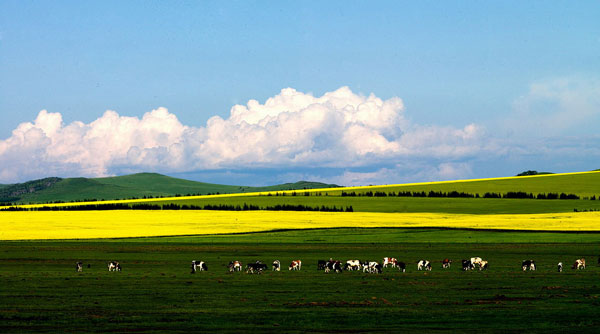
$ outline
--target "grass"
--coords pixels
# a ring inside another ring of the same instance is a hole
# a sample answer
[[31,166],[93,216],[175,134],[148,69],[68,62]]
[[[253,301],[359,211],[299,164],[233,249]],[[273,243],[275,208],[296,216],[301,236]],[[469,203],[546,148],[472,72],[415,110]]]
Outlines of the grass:
[[[519,191],[536,194],[541,193],[571,193],[576,194],[582,197],[588,197],[599,194],[598,187],[600,184],[600,172],[596,171],[589,172],[554,174],[546,174],[530,176],[509,177],[469,180],[463,180],[409,184],[362,187],[355,188],[355,192],[370,191],[383,191],[387,192],[410,191],[437,191],[446,192],[455,191],[483,195],[487,192],[505,193],[510,191],[515,192]],[[343,190],[335,190],[328,192],[331,194],[339,194]],[[344,191],[351,191],[351,189],[344,189]]]
[[152,173],[140,173],[130,175],[100,178],[71,178],[63,179],[50,187],[36,192],[24,194],[20,198],[19,203],[45,203],[59,201],[79,201],[92,199],[99,200],[106,200],[150,197],[184,195],[189,194],[240,193],[252,191],[275,191],[291,189],[319,188],[335,186],[335,185],[304,181],[265,187],[253,187],[215,184],[185,180]]
[[[510,191],[522,191],[530,193],[577,193],[582,199],[575,200],[500,199],[486,198],[433,198],[411,197],[341,197],[341,189],[320,189],[289,191],[271,191],[204,196],[189,196],[119,201],[108,201],[114,203],[136,203],[194,205],[241,205],[246,204],[264,207],[282,204],[303,205],[312,207],[333,206],[345,208],[351,206],[357,212],[424,213],[481,214],[520,214],[553,213],[594,210],[600,210],[600,196],[594,195],[600,184],[600,172],[587,172],[583,173],[557,174],[478,180],[456,181],[386,186],[344,188],[343,191],[350,192],[383,191],[387,193],[402,191],[440,191],[444,192],[456,191],[482,195],[486,192],[503,193]],[[90,193],[95,191],[96,197],[105,197],[105,191],[113,194],[117,183],[128,189],[128,182],[150,184],[156,180],[156,176],[137,175],[129,177],[107,178],[104,182],[116,182],[111,185],[107,184],[99,186],[95,184],[86,188],[72,179],[66,179],[60,182],[62,188],[70,182],[74,182],[67,188],[57,191],[61,193],[76,192]],[[52,188],[45,190],[43,199],[60,198],[60,194],[50,192]],[[155,187],[159,188],[165,185],[157,181]],[[179,179],[165,178],[174,182]],[[298,182],[298,187],[307,185]],[[96,205],[99,202],[87,202]],[[64,204],[54,204],[59,207]]]
[[[582,198],[599,197],[598,186],[600,182],[600,171],[578,173],[554,174],[473,180],[462,180],[413,184],[373,186],[369,187],[325,188],[332,185],[303,181],[295,183],[266,187],[256,187],[228,186],[197,182],[173,178],[158,174],[144,173],[118,177],[89,179],[81,178],[65,179],[46,189],[25,195],[21,198],[20,203],[45,203],[57,201],[79,201],[87,199],[101,200],[149,197],[215,193],[228,194],[236,193],[236,196],[255,196],[260,192],[280,192],[286,189],[296,189],[298,193],[303,193],[306,188],[313,188],[307,192],[327,194],[331,197],[339,196],[342,191],[362,193],[369,191],[397,192],[402,191],[420,192],[425,191],[447,192],[454,191],[483,195],[487,192],[503,193],[520,191],[533,194],[544,193],[557,193],[576,194]],[[198,201],[202,198],[170,198],[169,201],[190,200]],[[540,210],[545,210],[544,205],[540,204]],[[287,191],[288,196],[293,192]]]
[[[598,234],[583,234],[422,230],[339,229],[219,236],[75,241],[34,241],[0,242],[0,281],[0,332],[168,332],[172,333],[207,332],[396,332],[400,331],[451,332],[595,332],[600,322],[600,288],[597,282],[600,268],[596,267]],[[385,256],[393,256],[409,264],[406,274],[390,269],[379,275],[350,272],[329,275],[315,269],[316,260],[332,257],[344,260],[353,258],[379,260]],[[298,258],[303,260],[303,270],[299,272],[269,272],[262,275],[232,274],[226,272],[225,263],[236,258],[245,263],[259,259],[267,263],[279,258],[284,266]],[[480,256],[491,262],[487,271],[462,272],[456,262],[472,256]],[[210,271],[189,275],[189,266],[192,259],[206,261]],[[584,256],[589,261],[586,271],[573,271],[567,268],[574,259]],[[417,272],[414,262],[424,258],[434,261],[433,272]],[[520,261],[535,258],[539,269],[535,272],[521,272]],[[117,260],[123,264],[123,273],[107,272],[106,261]],[[74,263],[81,260],[92,267],[81,273],[74,272]],[[446,257],[455,260],[451,269],[442,270],[439,262]],[[555,267],[558,260],[565,263],[565,272],[557,274]]]
[[188,199],[186,198],[147,202],[151,204],[160,205],[174,203],[181,205],[196,205],[200,206],[225,204],[230,205],[256,205],[262,208],[281,204],[302,205],[312,207],[319,207],[324,206],[328,207],[345,208],[351,206],[355,212],[424,213],[432,212],[437,213],[470,214],[524,214],[568,212],[590,210],[600,210],[600,200],[553,200],[519,199],[467,198],[430,198],[408,197],[351,197],[329,196],[241,196],[225,197],[215,197]]

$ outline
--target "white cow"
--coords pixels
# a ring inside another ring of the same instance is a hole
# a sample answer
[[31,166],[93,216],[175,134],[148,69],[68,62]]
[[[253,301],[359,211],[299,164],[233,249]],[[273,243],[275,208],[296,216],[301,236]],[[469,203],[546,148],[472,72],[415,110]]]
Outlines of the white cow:
[[360,260],[348,260],[346,263],[346,270],[352,271],[353,270],[360,270],[361,266]]
[[563,264],[564,263],[560,262],[559,261],[558,266],[557,268],[558,272],[562,272],[563,268]]
[[470,259],[471,263],[471,264],[474,268],[477,264],[481,269],[481,262],[483,261],[482,258],[478,257],[473,257]]
[[82,262],[77,262],[76,264],[76,268],[77,272],[82,272],[83,266]]

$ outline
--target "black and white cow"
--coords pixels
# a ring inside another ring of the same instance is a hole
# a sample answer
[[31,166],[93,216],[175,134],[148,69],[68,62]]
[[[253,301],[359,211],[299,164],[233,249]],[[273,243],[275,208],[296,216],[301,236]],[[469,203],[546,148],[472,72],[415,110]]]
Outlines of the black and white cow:
[[450,268],[452,261],[452,260],[445,258],[442,262],[442,268]]
[[418,271],[422,270],[431,271],[431,265],[430,261],[426,260],[421,260],[417,262],[417,269]]
[[535,271],[536,269],[535,261],[533,260],[523,260],[522,263],[522,270],[525,271],[529,269],[531,271]]
[[361,266],[361,264],[360,260],[349,260],[347,261],[346,262],[345,267],[344,269],[349,271],[360,270]]
[[463,258],[462,263],[462,270],[465,271],[471,270],[475,268],[474,267],[470,260],[464,260]]
[[83,263],[81,262],[76,262],[76,271],[78,272],[82,272],[83,268]]
[[563,263],[561,262],[559,262],[557,266],[557,268],[558,272],[562,272],[563,268]]
[[240,261],[234,260],[236,261],[230,261],[228,265],[229,271],[230,272],[241,271],[242,269],[242,264]]
[[302,261],[300,260],[293,260],[290,265],[289,268],[290,272],[292,270],[301,270]]
[[200,261],[194,260],[193,259],[191,267],[192,271],[191,272],[192,274],[196,273],[196,271],[208,271],[206,263],[204,261]]
[[398,271],[405,272],[406,270],[406,264],[403,262],[399,262],[401,261],[397,262],[397,268],[400,270]]
[[318,260],[317,266],[317,270],[325,270],[327,265],[327,261],[325,260]]
[[255,273],[260,274],[265,270],[267,270],[267,265],[260,262],[261,261],[257,261],[254,263],[249,263],[246,268],[246,273],[253,274]]
[[275,260],[274,262],[273,260],[272,266],[272,270],[275,271],[280,271],[281,267],[281,264],[279,260]]
[[363,272],[374,273],[381,273],[383,267],[377,262],[369,261],[363,268]]
[[108,265],[108,271],[121,271],[121,266],[118,261],[111,261]]
[[330,271],[334,271],[337,273],[343,272],[342,271],[343,269],[340,261],[335,260],[331,260],[327,262],[324,269],[326,273],[329,273]]

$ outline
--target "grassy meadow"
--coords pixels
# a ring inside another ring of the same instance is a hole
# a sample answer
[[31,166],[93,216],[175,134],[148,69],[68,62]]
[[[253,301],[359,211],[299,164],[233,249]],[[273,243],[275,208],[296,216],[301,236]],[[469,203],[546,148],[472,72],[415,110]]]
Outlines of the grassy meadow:
[[[597,264],[600,251],[600,200],[593,199],[600,189],[600,172],[511,178],[342,189],[356,192],[379,191],[454,191],[482,194],[489,192],[574,193],[582,198],[578,200],[551,200],[495,198],[343,197],[338,189],[286,191],[113,201],[109,203],[138,203],[192,205],[256,205],[260,207],[288,204],[315,207],[352,207],[355,212],[164,210],[51,211],[0,211],[0,332],[99,332],[189,333],[194,332],[400,332],[564,332],[593,333],[600,324],[600,268]],[[379,275],[359,272],[326,273],[316,270],[317,260],[333,258],[344,261],[354,259],[381,261],[387,255],[408,263],[406,274],[389,268]],[[227,272],[226,265],[230,260],[271,262],[280,259],[284,270],[256,275]],[[459,260],[479,256],[491,263],[488,271],[461,271]],[[190,275],[191,260],[204,260],[210,271]],[[433,272],[417,272],[415,263],[422,258],[433,262]],[[536,272],[521,271],[521,260],[534,259],[539,267]],[[579,271],[569,269],[575,259],[585,257],[589,268]],[[302,259],[302,272],[290,272],[285,268],[291,260]],[[107,272],[107,262],[117,260],[123,265],[123,272]],[[442,270],[440,261],[446,257],[454,261],[452,268]],[[84,262],[84,272],[75,272],[76,261]],[[563,261],[565,272],[557,273],[556,264]],[[53,204],[57,206],[80,205],[84,203]]]
[[[38,241],[0,242],[0,279],[3,284],[0,290],[0,331],[5,333],[20,332],[168,332],[172,333],[207,332],[387,332],[391,331],[456,332],[594,332],[600,323],[600,268],[596,266],[599,236],[591,234],[382,229],[338,229],[212,236],[74,241]],[[383,256],[393,256],[409,264],[405,274],[390,268],[381,275],[358,272],[328,273],[316,270],[316,260],[332,258],[343,260],[358,258],[381,261]],[[225,265],[235,259],[246,263],[260,260],[268,264],[278,258],[284,267],[282,272],[267,272],[261,275],[227,272]],[[479,256],[491,262],[489,271],[460,271],[459,259]],[[190,260],[206,260],[209,271],[190,275]],[[521,272],[520,261],[534,257],[539,269],[534,272]],[[415,262],[420,259],[428,259],[434,263],[432,272],[417,272]],[[569,269],[571,261],[585,256],[589,267],[581,272]],[[290,272],[285,268],[292,259],[302,259],[303,266],[300,272]],[[106,262],[117,259],[123,266],[123,272],[107,272]],[[454,259],[451,269],[441,269],[440,261],[444,258]],[[565,271],[559,274],[555,268],[558,261],[565,262]],[[75,261],[84,262],[84,272],[75,272]]]

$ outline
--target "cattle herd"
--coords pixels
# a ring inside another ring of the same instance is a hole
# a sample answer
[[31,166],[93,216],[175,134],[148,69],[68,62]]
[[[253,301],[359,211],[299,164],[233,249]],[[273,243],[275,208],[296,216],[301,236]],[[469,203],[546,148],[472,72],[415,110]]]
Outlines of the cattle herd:
[[[384,257],[382,263],[375,261],[363,261],[356,259],[348,260],[343,263],[339,260],[330,259],[317,261],[317,270],[322,270],[326,273],[333,272],[339,273],[345,271],[361,271],[365,273],[378,274],[383,272],[383,268],[393,268],[397,269],[401,272],[406,272],[407,264],[392,257]],[[479,257],[473,257],[468,260],[464,259],[461,262],[463,271],[473,270],[477,269],[481,271],[489,268],[489,262]],[[260,261],[256,261],[247,264],[245,268],[246,273],[251,274],[260,274],[267,270],[268,266]],[[199,271],[208,271],[208,266],[204,261],[192,260],[191,273],[193,274]],[[417,267],[417,271],[432,271],[432,263],[428,260],[420,260],[416,262]],[[227,266],[229,272],[241,272],[244,268],[241,261],[230,261]],[[535,271],[537,267],[534,260],[529,259],[522,261],[522,271]],[[580,258],[575,260],[571,268],[576,270],[586,269],[586,263],[585,258]],[[292,260],[288,268],[289,271],[299,271],[302,267],[302,260]],[[117,261],[112,261],[108,263],[108,271],[121,271],[121,264]],[[281,271],[281,262],[275,259],[272,263],[272,271]],[[442,269],[450,268],[453,261],[447,258],[441,261]],[[83,272],[83,263],[79,260],[76,264],[76,272]],[[562,272],[564,263],[560,262],[557,265],[557,271]],[[600,265],[600,256],[597,263]],[[89,263],[86,268],[91,268]]]

